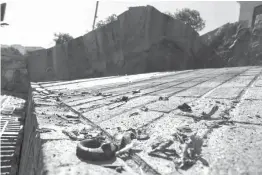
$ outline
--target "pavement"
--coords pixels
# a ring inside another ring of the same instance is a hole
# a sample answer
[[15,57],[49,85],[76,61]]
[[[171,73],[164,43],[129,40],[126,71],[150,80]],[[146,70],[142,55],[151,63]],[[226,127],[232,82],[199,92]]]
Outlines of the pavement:
[[[262,67],[237,67],[233,68],[209,69],[192,70],[173,72],[143,74],[127,76],[120,76],[59,82],[47,82],[31,83],[32,89],[32,98],[34,102],[34,110],[39,124],[38,128],[42,142],[43,162],[43,172],[50,174],[118,174],[115,170],[103,167],[102,164],[123,165],[126,171],[121,174],[262,174],[262,72]],[[110,162],[83,162],[76,155],[76,146],[78,142],[67,136],[64,131],[87,130],[90,135],[102,134],[110,140],[114,140],[115,136],[131,128],[142,131],[149,135],[149,139],[136,141],[136,145],[129,154]],[[151,154],[155,145],[170,142],[157,152]],[[191,110],[179,107],[185,103]]]

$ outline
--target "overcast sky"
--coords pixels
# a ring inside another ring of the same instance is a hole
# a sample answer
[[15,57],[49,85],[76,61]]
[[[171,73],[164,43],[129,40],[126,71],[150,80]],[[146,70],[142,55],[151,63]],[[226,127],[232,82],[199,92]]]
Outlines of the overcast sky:
[[[9,26],[0,28],[0,40],[1,44],[20,44],[26,46],[41,46],[46,48],[54,46],[53,38],[55,32],[63,32],[68,33],[74,37],[77,37],[83,35],[92,29],[92,25],[95,11],[96,1],[90,0],[4,0],[0,0],[0,2],[7,2],[5,21],[10,24]],[[100,1],[98,11],[98,17],[97,21],[106,17],[114,13],[118,15],[127,10],[131,6],[151,5],[163,12],[167,11],[174,12],[178,9],[185,8],[185,7],[198,10],[203,19],[206,20],[206,28],[199,33],[202,34],[214,29],[228,22],[234,22],[238,20],[239,12],[239,4],[235,1],[165,1],[143,1]]]

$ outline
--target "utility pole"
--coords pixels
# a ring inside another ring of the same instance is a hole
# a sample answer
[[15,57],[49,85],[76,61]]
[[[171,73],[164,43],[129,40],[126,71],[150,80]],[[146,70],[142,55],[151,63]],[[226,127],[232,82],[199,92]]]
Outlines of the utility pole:
[[97,13],[99,2],[98,0],[96,3],[96,8],[94,17],[93,26],[93,31],[95,27],[95,22],[97,17]]
[[3,22],[5,17],[6,5],[6,3],[2,3],[1,6],[1,18],[0,22],[1,20],[0,25],[2,27],[8,25],[10,24],[8,24],[4,22]]

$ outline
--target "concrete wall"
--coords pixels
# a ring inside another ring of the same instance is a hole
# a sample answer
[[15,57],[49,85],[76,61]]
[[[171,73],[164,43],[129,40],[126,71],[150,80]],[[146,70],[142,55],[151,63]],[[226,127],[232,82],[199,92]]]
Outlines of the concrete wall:
[[262,5],[262,1],[239,1],[240,6],[239,21],[245,21],[245,27],[251,27],[252,23],[252,21],[254,9],[257,6]]
[[98,29],[94,30],[83,36],[76,38],[65,44],[56,46],[50,49],[37,51],[28,56],[28,62],[31,81],[65,80],[72,79],[104,76],[142,73],[156,71],[164,71],[178,69],[186,69],[193,66],[188,64],[193,60],[192,52],[197,53],[203,46],[200,40],[198,33],[194,31],[191,27],[162,13],[150,6],[144,7],[133,7],[118,16],[118,20]]

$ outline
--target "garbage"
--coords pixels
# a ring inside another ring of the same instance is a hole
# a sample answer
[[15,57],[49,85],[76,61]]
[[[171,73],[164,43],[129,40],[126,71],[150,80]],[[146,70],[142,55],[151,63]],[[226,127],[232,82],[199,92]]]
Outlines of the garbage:
[[131,149],[137,145],[137,142],[134,140],[131,141],[131,142],[118,151],[116,152],[116,156],[119,156],[125,153],[128,153]]
[[62,130],[62,134],[63,133],[69,137],[70,139],[75,140],[82,140],[85,138],[79,138],[76,136],[77,135],[72,132],[64,130]]
[[103,165],[103,167],[108,168],[114,169],[119,173],[123,173],[121,172],[125,170],[123,165]]
[[192,112],[192,110],[190,106],[186,103],[182,104],[184,105],[179,105],[178,108],[179,109],[184,112]]
[[160,96],[159,99],[161,101],[168,101],[170,99],[168,97],[164,97]]
[[95,92],[94,96],[101,96],[103,94],[100,92],[96,93]]
[[56,130],[49,128],[39,128],[41,129],[36,129],[37,132],[41,133],[45,133],[49,132],[56,131]]
[[78,119],[79,117],[79,115],[72,112],[69,112],[65,114],[65,117],[68,118]]
[[139,113],[137,112],[133,112],[135,113],[132,113],[128,116],[131,117],[137,115],[139,115]]
[[135,134],[135,138],[138,140],[148,140],[150,138],[148,134],[143,130],[136,129],[130,128],[126,131],[130,131]]
[[101,140],[101,141],[105,140],[105,137],[103,136],[101,131],[93,130],[92,130],[88,128],[83,128],[80,130],[76,129],[72,130],[62,130],[62,134],[63,133],[69,137],[71,139],[76,141],[76,140],[80,141],[86,139],[92,139]]
[[193,131],[192,130],[188,125],[184,125],[186,126],[177,127],[177,130],[181,132],[185,132],[189,133]]
[[208,114],[204,113],[202,113],[201,119],[206,119],[204,120],[210,119],[213,114],[217,111],[219,107],[215,105]]
[[149,109],[146,107],[144,106],[139,109],[142,111],[147,112]]
[[140,89],[138,89],[133,91],[132,90],[133,94],[140,93],[141,92]]
[[112,94],[110,93],[106,93],[98,92],[93,95],[95,96],[101,96],[105,97],[112,96]]
[[114,100],[111,100],[111,102],[124,102],[122,101],[127,102],[129,98],[127,96],[123,96]]
[[201,138],[196,135],[196,133],[187,138],[185,144],[184,143],[181,147],[181,151],[179,157],[174,159],[174,164],[175,162],[176,169],[185,169],[193,165],[200,157],[201,148],[203,144],[203,142]]

